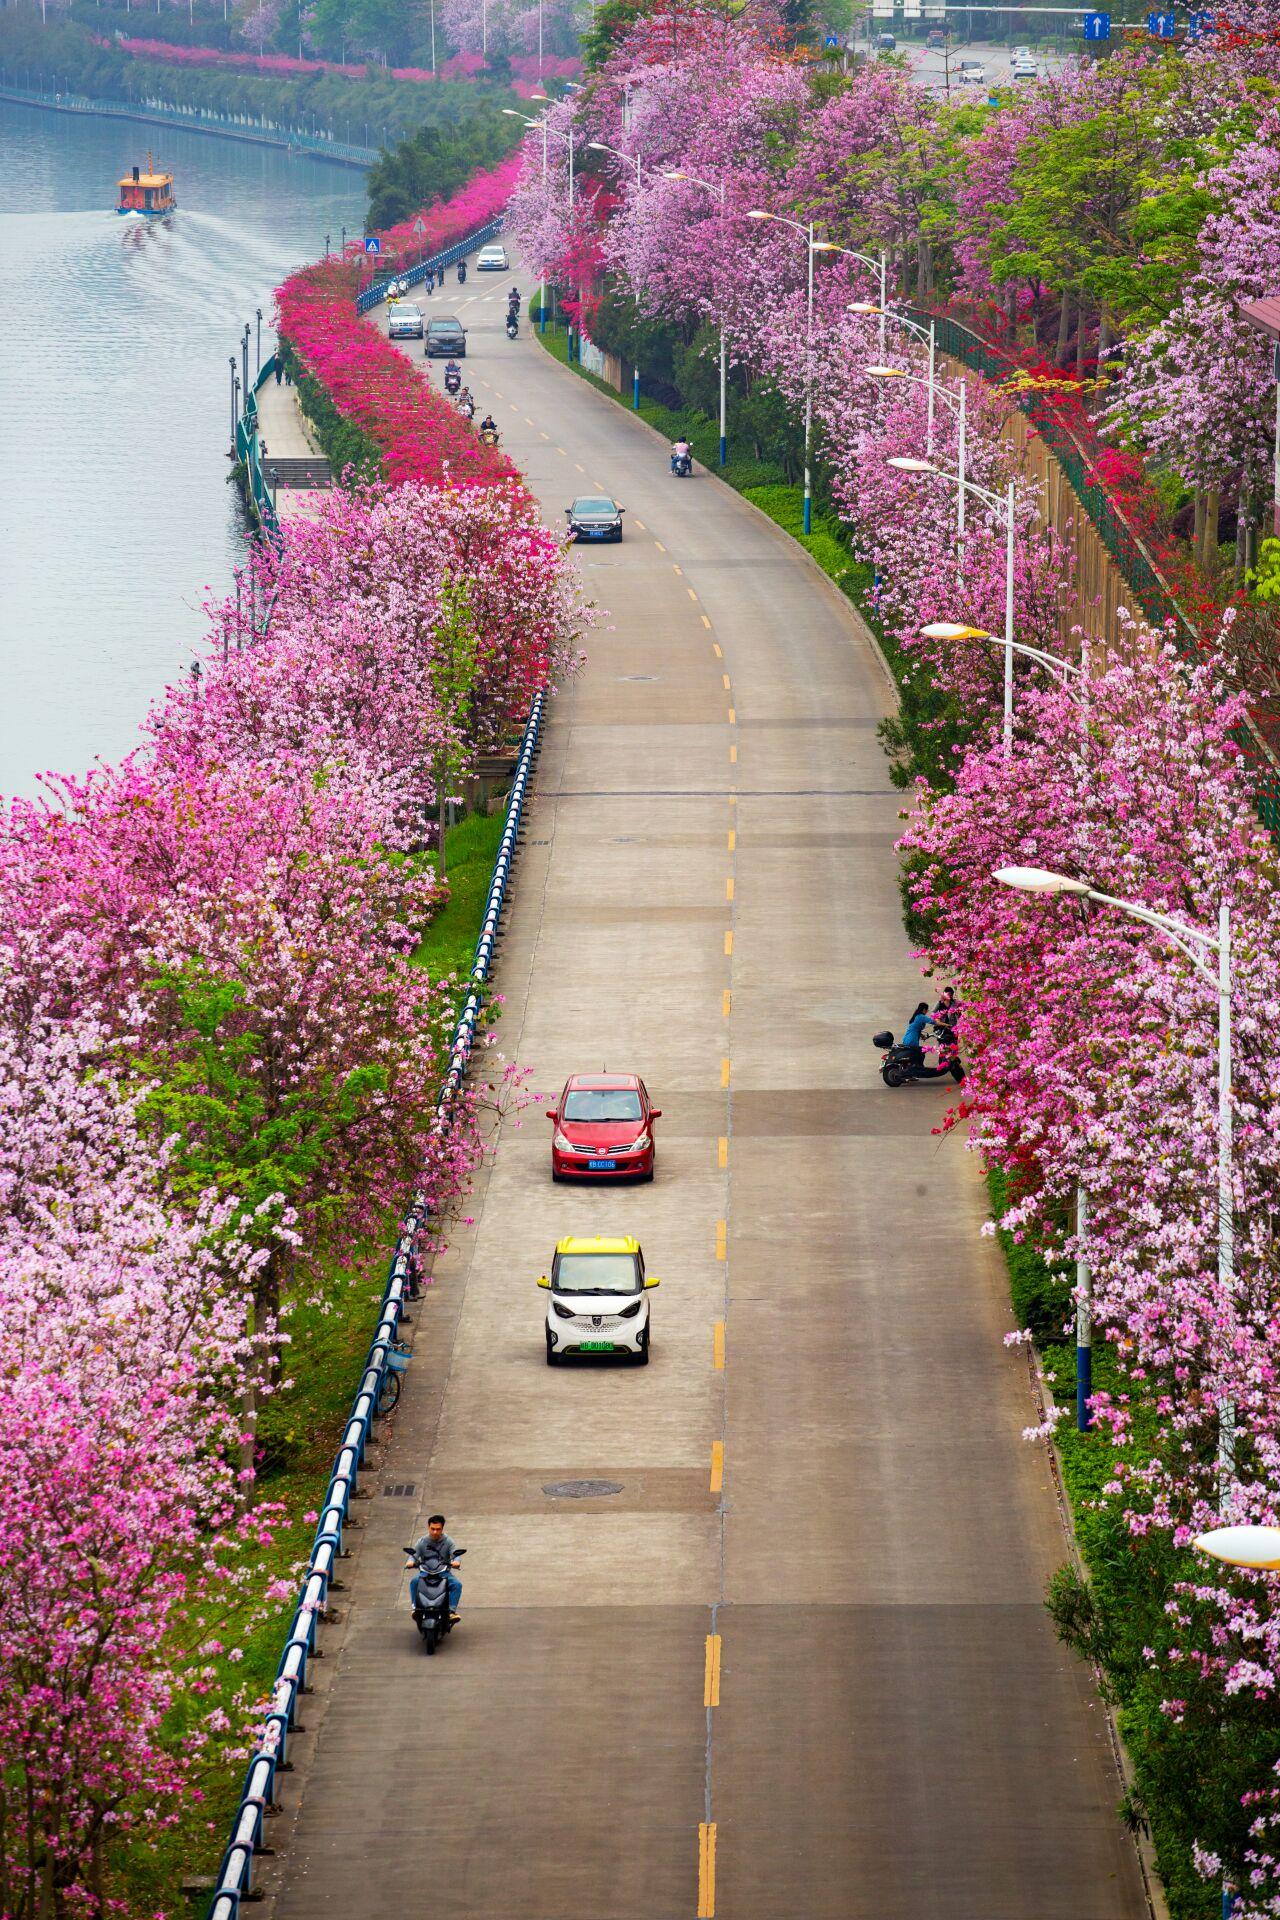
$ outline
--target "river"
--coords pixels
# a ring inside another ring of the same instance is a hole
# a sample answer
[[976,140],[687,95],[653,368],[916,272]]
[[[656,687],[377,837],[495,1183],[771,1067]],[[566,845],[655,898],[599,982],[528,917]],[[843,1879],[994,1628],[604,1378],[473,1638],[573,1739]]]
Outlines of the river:
[[[270,291],[289,270],[363,225],[364,174],[264,148],[130,122],[66,115],[0,102],[0,400],[5,450],[0,483],[0,794],[32,794],[41,770],[78,772],[128,751],[150,701],[190,662],[205,625],[200,607],[207,590],[223,591],[246,545],[243,515],[228,476],[231,353],[257,306],[263,307],[262,352],[271,350]],[[162,222],[116,216],[116,182],[149,148],[174,176],[180,210]]]

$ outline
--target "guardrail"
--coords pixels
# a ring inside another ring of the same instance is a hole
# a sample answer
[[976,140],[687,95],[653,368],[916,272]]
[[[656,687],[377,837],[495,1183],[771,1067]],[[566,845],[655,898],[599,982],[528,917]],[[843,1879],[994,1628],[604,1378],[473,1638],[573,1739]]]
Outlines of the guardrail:
[[[209,1920],[237,1920],[241,1901],[253,1898],[253,1862],[263,1848],[264,1818],[275,1803],[276,1773],[287,1764],[289,1738],[296,1725],[298,1698],[306,1691],[307,1671],[343,1542],[350,1503],[356,1489],[406,1296],[410,1256],[429,1211],[424,1194],[416,1193],[403,1220],[390,1265],[379,1318],[333,1468],[304,1577],[260,1734],[259,1750],[249,1764],[209,1908]],[[540,742],[546,693],[536,694],[523,737],[466,997],[454,1030],[447,1070],[437,1098],[434,1129],[445,1133],[467,1073],[517,849],[522,814]]]
[[0,79],[0,97],[71,113],[103,115],[202,132],[257,145],[265,145],[303,152],[344,165],[371,168],[379,157],[377,150],[341,142],[317,132],[253,119],[246,115],[227,115],[146,100],[127,103],[107,101],[71,92],[50,92],[15,85]]
[[496,237],[502,227],[502,218],[499,216],[436,255],[425,258],[411,269],[388,275],[387,279],[372,285],[356,297],[357,314],[365,314],[385,299],[390,284],[402,282],[411,287],[422,282],[429,271],[433,272],[449,266],[460,260],[469,252]]
[[281,543],[282,536],[271,493],[262,470],[259,451],[260,445],[256,392],[269,377],[274,378],[277,357],[273,352],[264,362],[245,400],[244,408],[236,425],[236,453],[245,464],[254,509],[265,532],[277,546]]

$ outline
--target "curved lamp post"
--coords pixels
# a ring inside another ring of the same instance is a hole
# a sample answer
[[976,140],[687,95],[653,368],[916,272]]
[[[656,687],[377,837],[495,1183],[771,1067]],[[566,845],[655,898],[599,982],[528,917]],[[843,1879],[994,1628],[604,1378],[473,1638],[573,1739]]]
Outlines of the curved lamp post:
[[812,350],[814,290],[814,258],[819,253],[842,251],[834,243],[815,239],[813,222],[803,224],[782,215],[761,209],[750,209],[746,215],[750,219],[783,224],[799,234],[805,243],[807,259],[806,385],[804,442],[803,532],[807,537],[812,531],[811,445],[812,441]]
[[1006,753],[1012,749],[1012,678],[1014,587],[1016,547],[1016,483],[1010,479],[1004,498],[973,481],[938,467],[932,461],[905,456],[892,456],[886,464],[909,475],[938,477],[981,500],[994,514],[1006,531],[1005,655],[1004,708],[1004,744]]
[[[1038,868],[1014,866],[997,870],[994,877],[1004,885],[1032,894],[1067,895],[1115,909],[1153,928],[1176,946],[1216,993],[1218,1012],[1217,1043],[1218,1087],[1217,1116],[1217,1259],[1219,1290],[1224,1301],[1232,1303],[1235,1289],[1232,1172],[1232,1035],[1231,1020],[1232,976],[1230,906],[1225,900],[1220,904],[1217,936],[1180,920],[1108,894],[1082,881]],[[1219,1506],[1225,1515],[1230,1511],[1235,1477],[1236,1415],[1235,1403],[1220,1394],[1217,1472]],[[1211,954],[1216,954],[1216,965],[1209,964]]]
[[[725,327],[722,318],[719,330],[719,464],[722,469],[727,463],[727,364]],[[710,183],[680,170],[666,170],[663,176],[669,180],[683,182],[697,186],[717,197],[720,205],[722,251],[724,239],[724,225],[726,213],[726,186],[722,183]]]

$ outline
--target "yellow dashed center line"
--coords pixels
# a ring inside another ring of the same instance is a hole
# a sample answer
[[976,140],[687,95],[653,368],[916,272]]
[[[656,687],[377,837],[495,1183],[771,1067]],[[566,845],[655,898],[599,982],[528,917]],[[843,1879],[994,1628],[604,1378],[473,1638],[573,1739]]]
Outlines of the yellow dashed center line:
[[733,934],[732,930],[727,930],[724,937],[724,951],[726,956],[732,955],[733,950]]
[[727,988],[723,990],[722,1001],[722,1012],[724,1017],[729,1017],[731,1013],[731,991]]
[[566,450],[563,448],[557,446],[556,451],[563,457],[567,457]]
[[722,1088],[726,1088],[730,1085],[731,1065],[730,1058],[726,1057],[722,1059],[721,1072],[721,1084]]
[[539,430],[540,437],[545,441],[549,441],[550,435],[544,431]]
[[724,1321],[714,1322],[713,1333],[713,1366],[715,1370],[724,1370],[725,1364],[725,1342],[726,1330]]
[[496,398],[500,400],[506,397],[495,387],[493,390]]
[[575,469],[579,472],[585,474],[585,469],[580,463],[575,463]]
[[725,691],[729,691],[731,686],[730,678],[727,674],[722,676],[722,684]]
[[715,1910],[716,1823],[700,1823],[699,1828],[699,1855],[697,1920],[714,1920]]
[[727,1224],[723,1219],[716,1222],[716,1260],[725,1260],[727,1256]]
[[700,616],[705,628],[710,629],[712,624],[710,618],[705,613]]
[[728,1140],[726,1136],[720,1136],[717,1142],[717,1165],[720,1170],[724,1170],[727,1166],[728,1148]]
[[718,659],[723,659],[723,653],[721,648],[718,643],[713,642],[713,652]]
[[736,830],[731,828],[727,834],[727,848],[730,853],[734,852],[736,847]]
[[[657,551],[664,553],[667,551],[664,545],[659,541],[655,539],[654,544]],[[638,521],[636,524],[639,525]]]
[[704,1707],[715,1707],[719,1705],[720,1685],[721,1635],[711,1634],[706,1637],[704,1684]]
[[709,1489],[712,1493],[719,1493],[723,1488],[724,1465],[724,1447],[722,1442],[717,1441],[712,1444]]
[[698,597],[695,591],[691,588],[687,588],[688,595],[692,601],[696,602]]
[[737,749],[736,745],[731,745],[729,751],[730,764],[736,764],[738,755]]
[[636,519],[633,523],[638,530],[642,531],[646,531],[645,524]]
[[525,423],[532,428],[535,424],[530,417],[524,415]]
[[729,876],[726,880],[726,899],[730,901],[734,898],[734,892],[735,884],[733,876]]

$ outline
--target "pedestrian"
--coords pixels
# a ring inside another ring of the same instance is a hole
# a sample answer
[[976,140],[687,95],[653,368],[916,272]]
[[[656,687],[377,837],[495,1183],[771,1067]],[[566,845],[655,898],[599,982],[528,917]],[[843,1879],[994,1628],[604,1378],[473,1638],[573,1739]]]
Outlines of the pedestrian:
[[283,371],[281,357],[277,354],[275,362],[275,383],[278,388],[281,384]]

